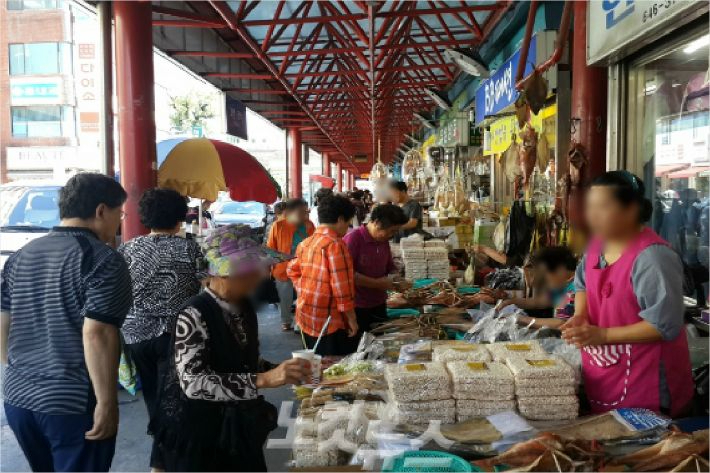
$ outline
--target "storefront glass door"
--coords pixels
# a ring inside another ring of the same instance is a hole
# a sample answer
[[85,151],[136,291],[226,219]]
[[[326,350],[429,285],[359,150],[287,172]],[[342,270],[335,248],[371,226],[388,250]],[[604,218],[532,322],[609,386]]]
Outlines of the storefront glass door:
[[626,168],[638,174],[646,183],[648,196],[654,203],[653,228],[683,256],[685,262],[708,278],[708,242],[710,238],[708,214],[710,208],[709,195],[710,162],[709,147],[710,73],[708,69],[709,50],[708,45],[710,39],[706,28],[629,63],[628,83]]

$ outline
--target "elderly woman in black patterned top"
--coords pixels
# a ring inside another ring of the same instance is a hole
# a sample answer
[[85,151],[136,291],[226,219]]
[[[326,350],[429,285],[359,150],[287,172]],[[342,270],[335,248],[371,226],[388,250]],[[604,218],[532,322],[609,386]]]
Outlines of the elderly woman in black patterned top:
[[[170,333],[180,310],[200,290],[199,269],[202,263],[202,253],[197,243],[177,235],[186,217],[187,207],[185,198],[175,191],[167,189],[152,189],[144,193],[139,204],[141,222],[151,230],[150,234],[137,237],[123,244],[118,250],[124,257],[129,267],[132,279],[133,304],[122,329],[127,351],[135,363],[141,382],[145,402],[150,416],[154,414],[159,375],[159,371],[167,364],[170,356]],[[150,467],[157,469],[163,469],[156,446],[151,452]]]
[[265,248],[251,238],[251,229],[243,224],[218,228],[206,241],[205,259],[208,264],[209,279],[205,290],[189,302],[179,315],[173,336],[171,364],[162,381],[155,415],[151,422],[151,429],[154,433],[167,471],[266,471],[263,446],[269,432],[276,427],[277,410],[260,396],[263,389],[301,382],[311,371],[306,360],[290,359],[276,366],[260,358],[257,319],[249,300],[256,288],[269,273],[270,266],[288,259],[287,255]]

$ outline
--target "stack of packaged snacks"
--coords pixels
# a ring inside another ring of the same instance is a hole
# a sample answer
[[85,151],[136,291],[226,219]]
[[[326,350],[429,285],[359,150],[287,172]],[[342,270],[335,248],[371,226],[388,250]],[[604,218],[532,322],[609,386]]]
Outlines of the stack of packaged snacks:
[[413,363],[389,365],[385,369],[385,378],[389,386],[389,392],[390,402],[388,406],[391,420],[398,423],[426,424],[433,420],[438,420],[444,423],[453,423],[455,419],[455,403],[451,398],[451,384],[449,375],[444,364],[439,362],[429,362],[427,363]]
[[453,361],[482,361],[484,362],[491,361],[491,355],[484,345],[471,343],[463,341],[451,341],[439,343],[433,346],[432,355],[432,361],[437,361],[445,363]]
[[476,417],[483,417],[505,411],[515,410],[516,405],[514,397],[515,387],[513,375],[505,364],[493,361],[454,361],[446,364],[451,375],[453,384],[453,396],[456,400],[456,415],[457,423]]
[[500,342],[489,344],[488,343],[487,348],[491,354],[492,358],[497,361],[505,362],[512,357],[525,357],[533,355],[543,355],[546,353],[537,340],[529,340],[527,341]]
[[579,405],[575,390],[576,383],[573,368],[560,358],[555,356],[531,354],[527,356],[515,356],[509,357],[506,363],[514,375],[516,396],[519,410],[523,416],[533,420],[564,420],[575,419],[578,415]]

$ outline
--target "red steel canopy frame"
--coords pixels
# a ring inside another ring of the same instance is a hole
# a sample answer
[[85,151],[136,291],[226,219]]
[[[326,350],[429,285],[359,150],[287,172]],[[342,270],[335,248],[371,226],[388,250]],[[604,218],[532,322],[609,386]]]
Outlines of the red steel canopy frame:
[[[443,54],[446,48],[477,46],[482,43],[510,6],[512,1],[395,0],[391,1],[311,1],[289,0],[268,1],[246,0],[235,2],[212,0],[208,2],[172,2],[153,4],[153,26],[163,28],[213,29],[229,47],[230,51],[204,51],[194,47],[166,51],[177,59],[212,58],[216,61],[238,59],[249,65],[249,71],[225,72],[220,68],[201,72],[203,76],[219,84],[224,91],[238,93],[245,103],[281,127],[300,130],[302,142],[319,152],[328,154],[330,160],[360,173],[370,171],[380,141],[383,161],[391,159],[404,139],[404,134],[412,131],[412,113],[430,110],[435,106],[423,88],[444,89],[454,81],[459,70]],[[351,160],[354,155],[368,155],[366,164]],[[259,88],[243,87],[243,81],[259,81]]]

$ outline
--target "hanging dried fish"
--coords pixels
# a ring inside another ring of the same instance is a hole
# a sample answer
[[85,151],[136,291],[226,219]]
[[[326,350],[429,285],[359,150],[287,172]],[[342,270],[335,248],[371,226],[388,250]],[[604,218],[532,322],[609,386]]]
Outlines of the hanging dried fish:
[[526,100],[533,114],[537,115],[544,105],[548,92],[548,85],[547,81],[539,71],[536,68],[531,75],[526,79],[523,86],[525,94]]
[[537,147],[537,166],[541,173],[545,172],[548,166],[549,156],[550,150],[548,140],[547,141],[544,125],[539,133]]
[[518,127],[522,129],[525,125],[528,119],[528,104],[526,99],[525,92],[520,92],[514,104],[515,106],[515,113],[518,123]]
[[536,157],[537,151],[538,136],[534,129],[530,126],[528,124],[520,134],[520,137],[523,142],[519,150],[519,164],[524,178],[523,182],[526,187],[534,170],[537,161]]
[[505,174],[509,181],[514,182],[515,178],[521,174],[521,170],[519,164],[519,146],[515,139],[515,134],[513,134],[510,146],[508,148],[502,155],[502,166]]

